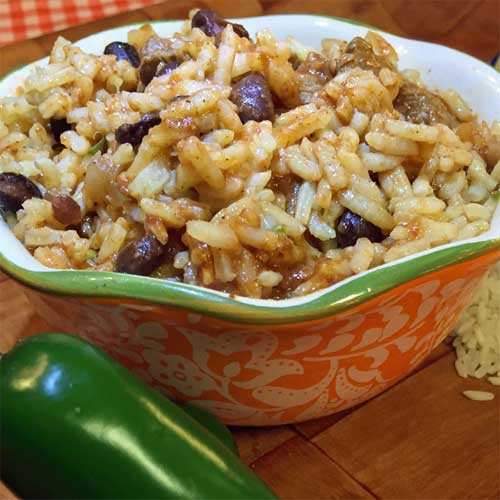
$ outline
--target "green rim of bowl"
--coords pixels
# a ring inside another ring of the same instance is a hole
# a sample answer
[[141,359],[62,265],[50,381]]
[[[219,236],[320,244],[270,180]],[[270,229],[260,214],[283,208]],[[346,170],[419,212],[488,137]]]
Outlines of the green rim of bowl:
[[396,262],[391,266],[378,268],[341,283],[331,290],[327,290],[318,295],[302,301],[289,300],[286,306],[278,306],[276,301],[268,300],[249,301],[245,299],[240,299],[205,288],[153,278],[108,272],[84,271],[33,271],[22,268],[13,263],[0,252],[0,269],[30,288],[57,295],[85,297],[100,297],[135,300],[184,309],[236,323],[253,324],[286,324],[314,320],[332,315],[358,305],[404,283],[454,264],[478,257],[500,247],[500,239],[469,243],[441,249],[400,262]]
[[[416,256],[407,261],[397,262],[390,266],[375,269],[348,280],[308,300],[303,300],[298,303],[292,300],[286,306],[277,306],[276,301],[268,300],[251,301],[235,298],[204,288],[152,278],[109,272],[81,271],[31,271],[14,264],[0,250],[0,268],[10,276],[32,289],[61,296],[111,298],[118,299],[130,299],[178,308],[240,324],[287,324],[313,320],[327,317],[363,303],[387,291],[412,280],[447,267],[450,263],[457,264],[480,256],[500,248],[500,238],[485,241],[473,242],[436,250],[430,253]],[[333,16],[311,15],[311,17],[327,18],[371,29],[378,29],[367,24],[349,19]],[[157,24],[168,20],[132,23],[121,27],[130,27],[145,24]],[[23,68],[23,66],[8,72],[0,81]]]

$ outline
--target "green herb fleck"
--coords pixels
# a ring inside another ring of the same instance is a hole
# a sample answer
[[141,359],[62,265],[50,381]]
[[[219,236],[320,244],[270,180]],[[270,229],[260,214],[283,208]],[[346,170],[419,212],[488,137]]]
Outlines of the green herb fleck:
[[286,235],[287,233],[286,228],[282,225],[278,225],[273,227],[273,232],[274,232],[279,235]]
[[92,156],[96,154],[98,152],[104,152],[106,148],[107,142],[105,137],[104,137],[89,149],[88,154]]
[[95,250],[91,249],[87,251],[87,260],[92,260],[96,258],[97,254],[97,252]]

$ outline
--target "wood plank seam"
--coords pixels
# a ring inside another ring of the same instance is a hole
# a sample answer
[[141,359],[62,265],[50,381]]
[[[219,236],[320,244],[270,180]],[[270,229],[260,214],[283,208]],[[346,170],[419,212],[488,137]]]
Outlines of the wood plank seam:
[[[338,463],[327,454],[318,446],[310,439],[305,436],[302,436],[306,441],[313,445],[316,449],[320,451],[322,455],[326,458],[341,470],[345,474],[360,486],[364,490],[371,496],[376,499],[381,498],[377,495],[368,487],[362,483],[347,470]],[[254,468],[256,463],[263,459],[280,448],[284,448],[288,443],[297,438],[297,436],[291,436],[291,437],[276,447],[268,451],[249,464],[250,468]]]
[[279,448],[284,446],[291,441],[297,437],[295,434],[294,436],[290,436],[288,439],[281,443],[277,446],[267,451],[247,465],[252,468],[254,467],[257,462],[272,453]]
[[342,470],[330,459],[322,453],[307,440],[298,435],[269,454],[260,458],[253,467],[254,471],[275,491],[279,498],[292,500],[327,499],[352,499],[357,498],[365,500],[375,500],[373,496],[369,493],[356,481]]
[[356,482],[362,488],[369,494],[375,498],[380,500],[380,496],[370,489],[370,487],[364,484],[357,478],[348,470],[331,457],[320,447],[312,440],[308,439],[308,443],[309,442],[340,469],[348,476]]
[[[500,441],[499,431],[500,416],[498,404],[486,405],[471,404],[461,393],[466,388],[482,388],[500,394],[484,380],[460,379],[453,371],[453,352],[427,367],[426,375],[423,371],[375,399],[347,418],[327,429],[312,439],[312,443],[320,447],[341,467],[347,468],[359,483],[368,484],[382,498],[449,498],[499,498],[498,449]],[[401,475],[391,473],[395,470],[401,470]]]

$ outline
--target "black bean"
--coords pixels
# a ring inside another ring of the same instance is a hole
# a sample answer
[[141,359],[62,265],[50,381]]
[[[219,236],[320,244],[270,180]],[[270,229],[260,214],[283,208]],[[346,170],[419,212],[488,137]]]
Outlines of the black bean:
[[121,144],[125,143],[129,143],[134,146],[139,145],[142,141],[143,137],[147,135],[150,128],[160,124],[161,120],[158,112],[154,112],[143,115],[139,121],[133,124],[126,123],[118,127],[115,132],[116,141]]
[[234,23],[227,23],[230,24],[233,28],[233,30],[239,37],[244,38],[250,39],[250,35],[244,27],[244,26],[240,24]]
[[247,31],[242,25],[234,23],[230,23],[221,17],[214,11],[207,9],[201,9],[192,17],[192,28],[199,28],[208,36],[215,37],[217,46],[220,42],[221,35],[225,27],[229,24],[231,24],[235,33],[240,37],[250,39],[249,33]]
[[150,274],[161,262],[165,247],[158,241],[154,235],[146,235],[140,240],[134,241],[128,244],[124,249],[120,251],[117,257],[115,268],[116,272],[145,276]]
[[158,66],[162,61],[170,58],[173,54],[168,41],[157,36],[153,35],[147,39],[141,48],[140,55],[141,53],[141,65],[139,71],[139,76],[142,83],[146,86],[155,77]]
[[140,57],[136,49],[131,45],[125,42],[115,41],[117,42],[112,42],[106,46],[104,50],[104,54],[109,55],[113,55],[119,60],[125,60],[129,62],[132,66],[138,68],[141,62]]
[[171,59],[171,60],[163,62],[162,62],[158,65],[157,70],[155,76],[162,76],[170,73],[180,66],[183,62],[177,59]]
[[72,130],[72,126],[67,123],[66,119],[56,119],[52,118],[49,122],[49,126],[53,136],[57,143],[60,143],[60,137],[63,132],[70,130]]
[[155,57],[151,57],[144,60],[141,65],[139,71],[139,76],[140,80],[145,86],[149,84],[152,79],[156,76],[156,72],[160,63],[163,59]]
[[14,173],[0,173],[0,207],[5,210],[11,212],[16,212],[22,208],[22,204],[27,200],[33,198],[41,198],[42,196],[40,191],[34,183],[23,175]]
[[95,212],[90,212],[85,215],[79,224],[75,228],[81,238],[86,238],[90,239],[96,230],[96,226],[95,221],[99,218]]
[[164,39],[155,35],[148,38],[141,49],[141,56],[142,62],[139,71],[139,76],[141,81],[144,86],[148,85],[154,77],[168,74],[182,64],[184,57],[177,53],[168,39]]
[[182,61],[174,56],[152,55],[144,59],[139,71],[139,77],[141,81],[146,87],[154,77],[165,75],[171,72],[182,64]]
[[65,195],[57,195],[52,198],[51,202],[55,219],[65,225],[75,225],[79,223],[82,218],[80,206],[78,204],[71,196]]
[[272,95],[266,78],[261,73],[250,73],[233,86],[230,99],[237,107],[239,116],[243,123],[252,120],[257,121],[272,120],[274,113],[274,107]]
[[384,236],[381,229],[371,223],[360,216],[348,210],[346,210],[342,215],[340,219],[336,230],[337,234],[337,242],[339,247],[342,248],[355,245],[358,238],[366,237],[373,242],[379,242],[383,240]]

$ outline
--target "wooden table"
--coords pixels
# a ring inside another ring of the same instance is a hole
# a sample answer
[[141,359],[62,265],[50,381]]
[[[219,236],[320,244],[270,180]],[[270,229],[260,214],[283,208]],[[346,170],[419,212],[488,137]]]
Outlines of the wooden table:
[[[459,379],[453,368],[454,354],[450,346],[444,343],[414,373],[387,392],[356,409],[299,425],[268,428],[239,428],[233,430],[243,458],[282,498],[293,499],[333,498],[452,499],[500,499],[500,391],[483,381]],[[65,30],[61,34],[72,41],[101,30],[134,22],[184,17],[190,8],[202,5],[219,11],[223,15],[236,17],[289,12],[319,13],[352,18],[407,37],[423,39],[452,46],[487,61],[499,50],[500,1],[496,0],[172,0],[144,9]],[[0,275],[0,351],[8,350],[21,335],[43,331],[47,327],[17,286]],[[18,66],[47,55],[57,34],[49,35],[0,48],[0,75]],[[462,397],[462,391],[474,388],[496,392],[496,399],[490,402],[472,402]],[[0,498],[16,498],[0,484]]]

